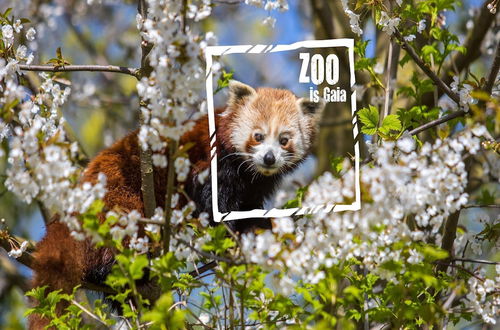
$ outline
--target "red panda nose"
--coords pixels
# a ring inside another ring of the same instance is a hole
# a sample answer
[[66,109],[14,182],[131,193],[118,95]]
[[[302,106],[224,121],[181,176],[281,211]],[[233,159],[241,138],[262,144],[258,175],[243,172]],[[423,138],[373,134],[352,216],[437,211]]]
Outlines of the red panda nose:
[[264,163],[268,166],[270,166],[274,164],[275,162],[275,157],[271,150],[269,151],[265,154],[264,159]]

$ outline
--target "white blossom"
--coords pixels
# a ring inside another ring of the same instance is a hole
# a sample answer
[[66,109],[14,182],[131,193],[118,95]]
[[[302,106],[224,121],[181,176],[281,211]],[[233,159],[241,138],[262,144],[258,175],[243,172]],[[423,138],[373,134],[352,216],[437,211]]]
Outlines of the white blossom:
[[134,249],[140,253],[147,253],[149,248],[149,239],[147,236],[143,237],[138,237],[137,234],[134,234],[131,239],[129,244],[130,248]]
[[408,259],[407,258],[408,263],[412,264],[416,264],[421,262],[423,261],[423,257],[418,253],[419,252],[413,249],[410,249],[409,252],[410,255]]
[[460,86],[459,79],[457,76],[453,76],[453,81],[450,86],[453,92],[459,94],[460,102],[460,106],[464,109],[462,110],[468,111],[469,109],[469,104],[472,103],[473,99],[471,95],[470,94],[472,90],[472,86],[468,84],[463,84],[461,89]]
[[408,42],[414,41],[413,40],[417,37],[413,34],[411,34],[409,35],[404,37],[404,40]]
[[167,158],[165,155],[159,154],[153,154],[152,159],[154,166],[158,167],[163,168],[167,167],[168,161],[167,163]]
[[211,315],[207,313],[203,312],[198,316],[200,317],[198,317],[201,322],[205,325],[207,325],[210,321]]
[[378,74],[383,74],[384,70],[384,66],[383,63],[379,62],[378,61],[374,67],[374,72]]
[[401,20],[399,17],[392,18],[388,16],[388,15],[385,11],[381,11],[381,15],[380,19],[378,23],[382,28],[382,30],[390,35],[392,35],[395,31],[395,30],[398,26]]
[[[420,263],[424,258],[410,245],[415,241],[440,243],[439,229],[448,216],[467,203],[467,196],[464,191],[467,180],[461,155],[478,147],[480,141],[469,129],[454,137],[443,141],[439,140],[432,146],[426,144],[417,152],[410,136],[403,135],[397,148],[403,152],[397,153],[395,148],[398,143],[385,142],[374,152],[375,166],[363,168],[361,179],[373,202],[363,204],[360,212],[318,213],[309,218],[303,218],[293,223],[286,219],[275,220],[273,232],[267,231],[259,235],[251,234],[244,235],[242,239],[242,250],[249,261],[257,263],[268,269],[286,270],[287,274],[309,283],[315,283],[324,275],[321,271],[322,267],[335,264],[356,257],[371,272],[391,281],[396,281],[395,274],[378,266],[388,261],[405,261],[403,250],[408,249],[407,263]],[[341,204],[354,196],[354,171],[348,168],[340,180],[327,171],[310,185],[303,202],[304,207],[323,205]],[[278,238],[285,232],[294,234],[294,245],[279,243]],[[417,226],[412,231],[402,219],[412,213]],[[457,152],[449,146],[454,143],[463,144],[463,149]],[[401,249],[392,248],[395,242],[403,242]],[[374,231],[381,226],[382,230]]]
[[26,33],[26,36],[27,40],[32,41],[35,39],[36,31],[32,26],[31,29],[30,27]]
[[269,16],[267,17],[263,20],[263,24],[266,25],[271,26],[269,27],[273,28],[275,27],[276,19],[274,17]]
[[415,149],[416,145],[416,143],[412,136],[410,135],[408,131],[405,131],[401,137],[398,140],[396,146],[402,151],[406,153],[410,153],[411,152]]
[[1,32],[2,30],[2,37],[6,47],[9,47],[13,45],[14,39],[14,30],[12,26],[10,25],[2,25]]
[[426,26],[426,21],[427,20],[423,19],[419,21],[417,25],[417,29],[418,33],[422,33],[425,30]]
[[178,181],[185,181],[189,172],[190,162],[188,158],[182,157],[178,157],[175,161],[174,165],[177,173],[177,177]]
[[23,26],[20,19],[16,19],[15,23],[13,25],[14,30],[16,33],[20,33],[23,28]]
[[280,218],[278,219],[274,219],[273,222],[274,226],[273,227],[273,232],[278,233],[276,234],[283,235],[289,233],[293,233],[295,227],[294,224],[293,220],[290,218]]

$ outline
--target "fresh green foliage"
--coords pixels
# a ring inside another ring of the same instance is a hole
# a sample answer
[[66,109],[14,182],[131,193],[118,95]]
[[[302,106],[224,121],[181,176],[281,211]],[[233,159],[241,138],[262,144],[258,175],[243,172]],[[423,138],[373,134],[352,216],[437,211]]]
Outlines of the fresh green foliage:
[[[146,250],[134,249],[131,242],[138,237],[115,235],[114,228],[124,229],[123,210],[107,210],[103,201],[95,200],[87,211],[75,216],[96,248],[109,249],[114,255],[104,286],[95,288],[104,292],[107,299],[88,298],[80,286],[71,292],[51,291],[45,286],[32,289],[25,294],[35,303],[26,312],[26,316],[36,314],[50,320],[49,326],[59,329],[79,329],[108,328],[123,321],[132,329],[210,329],[214,328],[317,329],[358,329],[371,325],[397,329],[443,328],[468,320],[478,323],[478,315],[464,302],[470,290],[469,280],[477,279],[479,266],[472,270],[454,253],[441,248],[446,228],[439,228],[430,242],[425,243],[402,229],[405,236],[399,241],[387,236],[385,218],[359,219],[374,234],[369,240],[354,231],[349,240],[383,255],[393,253],[399,257],[382,263],[361,261],[358,251],[349,251],[350,257],[340,260],[327,249],[313,251],[314,257],[332,258],[329,263],[321,264],[317,278],[293,282],[300,272],[291,272],[294,261],[312,256],[291,254],[275,269],[269,265],[310,238],[299,237],[296,226],[278,237],[278,226],[266,233],[268,240],[258,241],[262,230],[257,230],[250,239],[260,243],[265,260],[256,260],[259,256],[247,254],[245,242],[223,224],[212,227],[203,225],[202,215],[192,214],[188,208],[181,210],[182,223],[171,226],[171,245],[164,249],[165,227],[161,220],[144,219],[136,220],[141,233],[146,225],[158,228],[145,230]],[[377,40],[356,40],[354,48],[356,79],[364,94],[358,102],[361,108],[357,113],[363,134],[376,137],[373,142],[396,141],[406,132],[456,110],[439,106],[437,102],[438,88],[408,54],[400,39],[399,75],[393,84],[387,71],[388,56],[367,57],[367,46],[389,39],[396,40],[394,33],[390,37],[376,34]],[[359,14],[363,29],[370,24],[380,27],[383,14],[401,20],[396,29],[415,50],[423,64],[441,78],[453,73],[455,68],[447,66],[453,56],[476,51],[464,48],[456,34],[443,23],[443,11],[455,11],[461,2],[450,0],[390,1],[348,1],[351,10]],[[456,119],[429,131],[428,136],[413,137],[420,143],[437,138],[445,139],[461,127],[456,124],[484,123],[489,132],[500,132],[500,101],[485,91],[486,81],[474,68],[468,68],[461,81],[472,86],[471,96],[476,100],[467,119]],[[103,140],[100,136],[109,118],[99,108],[91,113],[80,131],[92,150]],[[458,226],[457,233],[491,246],[500,240],[500,223],[485,223],[478,232],[470,233],[466,227]],[[489,206],[498,204],[497,186],[482,186],[471,195],[471,203]],[[16,98],[0,107],[0,119],[13,126],[18,125],[18,115],[22,101]],[[339,181],[348,170],[344,157],[332,157],[330,161],[333,178]],[[126,95],[135,95],[137,83],[132,76],[120,94],[105,101],[111,103],[127,103],[120,98]],[[298,188],[294,196],[282,208],[300,208],[311,187]],[[0,59],[15,58],[17,45],[8,45],[0,29]],[[64,57],[60,46],[46,63],[59,67],[70,64],[70,58]],[[361,187],[362,201],[367,205],[374,202],[376,192],[364,181]],[[235,72],[223,70],[217,82],[216,94],[227,87]],[[411,210],[404,210],[402,228],[419,230]],[[188,156],[188,150],[197,146],[188,143],[173,153],[170,165],[178,158]],[[0,16],[1,25],[14,25],[16,21],[9,7]],[[380,98],[386,101],[386,93],[392,96],[387,115],[381,116]],[[39,106],[43,116],[50,117],[52,109],[42,102]],[[491,138],[486,149],[498,151],[498,142]],[[174,190],[184,200],[187,194],[180,183]],[[387,248],[382,249],[373,244],[378,240],[388,240]],[[334,223],[331,228],[317,228],[329,234],[335,231]],[[293,217],[292,221],[308,221],[311,217]],[[119,318],[110,306],[109,301],[121,312]],[[494,265],[488,265],[488,276],[492,277]],[[102,40],[97,48],[107,49],[107,44]],[[76,184],[78,177],[74,174],[69,181]],[[7,150],[6,143],[2,142],[0,151]],[[71,48],[63,45],[67,57]],[[452,277],[443,267],[454,270]],[[22,18],[20,23],[29,24],[30,20]],[[23,83],[27,78],[16,73]],[[425,22],[425,28],[419,28],[419,22]],[[61,78],[55,73],[53,82]],[[19,319],[10,323],[20,325]],[[389,209],[388,213],[402,211]],[[4,185],[3,173],[0,182]]]
[[363,124],[363,126],[360,130],[365,134],[370,135],[374,135],[377,131],[377,129],[379,121],[379,116],[378,109],[375,107],[371,105],[370,104],[368,108],[363,108],[358,112],[358,116],[360,120]]
[[388,139],[392,136],[397,136],[401,131],[403,127],[398,115],[392,114],[386,116],[382,121],[381,125],[379,127],[379,113],[377,108],[371,105],[367,108],[363,108],[358,112],[358,116],[362,124],[361,132],[368,135],[372,135],[377,134],[382,137]]
[[224,71],[226,70],[222,70],[222,73],[220,77],[217,82],[217,87],[214,93],[214,95],[221,91],[223,89],[229,86],[229,82],[233,79],[234,71],[232,70],[229,72]]

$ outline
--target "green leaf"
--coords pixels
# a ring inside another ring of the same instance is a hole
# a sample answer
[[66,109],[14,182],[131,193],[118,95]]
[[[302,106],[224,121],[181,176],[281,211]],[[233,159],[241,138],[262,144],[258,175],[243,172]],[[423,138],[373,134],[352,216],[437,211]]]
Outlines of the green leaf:
[[346,298],[349,299],[351,299],[361,301],[363,300],[362,291],[362,290],[352,285],[347,287],[346,287],[343,292],[344,293]]
[[411,60],[411,57],[407,54],[405,54],[402,58],[399,63],[400,66],[402,67]]
[[2,15],[3,17],[7,19],[11,12],[12,12],[12,8],[7,8],[6,10]]
[[425,257],[426,260],[433,261],[447,258],[449,254],[448,253],[448,252],[442,249],[428,245],[426,245],[422,248],[422,252]]
[[216,94],[221,90],[229,85],[230,80],[233,79],[234,71],[232,70],[229,72],[227,72],[224,70],[223,69],[221,77],[218,79],[217,84],[218,85],[216,91],[213,93]]
[[148,266],[148,258],[144,254],[142,255],[138,255],[135,260],[131,264],[129,269],[131,277],[135,280],[137,280],[141,279],[144,275],[144,268]]
[[363,124],[363,127],[361,128],[361,132],[368,135],[372,135],[376,133],[379,120],[379,114],[377,108],[369,104],[369,108],[364,108],[359,111],[358,114],[360,120]]
[[402,128],[401,122],[399,119],[398,115],[393,114],[386,116],[383,120],[381,127],[378,129],[384,134],[389,134],[390,131],[400,131]]
[[185,328],[185,311],[173,307],[174,305],[174,301],[170,292],[166,292],[155,303],[155,305],[153,309],[143,314],[142,320],[151,322],[149,329],[168,329],[172,330],[183,329]]
[[340,177],[340,174],[343,168],[343,164],[344,158],[340,156],[338,157],[330,156],[330,163],[333,173],[336,177]]

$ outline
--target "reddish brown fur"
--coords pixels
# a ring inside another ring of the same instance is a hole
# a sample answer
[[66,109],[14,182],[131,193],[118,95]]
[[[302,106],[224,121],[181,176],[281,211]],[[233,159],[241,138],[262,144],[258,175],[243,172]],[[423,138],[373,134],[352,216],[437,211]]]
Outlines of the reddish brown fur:
[[[114,254],[111,250],[102,248],[95,250],[89,240],[83,241],[77,241],[72,237],[66,225],[58,221],[57,215],[47,227],[46,235],[37,245],[35,256],[33,287],[48,285],[48,291],[61,289],[66,293],[70,293],[74,287],[82,283],[89,270],[112,262]],[[140,151],[137,136],[138,131],[134,131],[97,155],[89,164],[83,175],[82,181],[95,183],[99,173],[105,173],[107,180],[107,192],[104,198],[105,205],[110,209],[118,207],[121,211],[129,212],[135,209],[143,214],[143,204],[141,190]],[[195,143],[189,152],[193,175],[207,168],[209,163],[208,156],[209,152],[208,137],[208,119],[205,117],[196,123],[195,128],[183,136],[180,141],[181,145],[191,142]],[[155,168],[154,175],[156,202],[158,206],[165,207],[164,198],[166,191],[166,169]],[[30,317],[30,329],[42,329],[48,324],[48,320],[34,315]],[[67,305],[59,304],[58,311],[63,310]],[[221,130],[221,142],[223,139],[225,131]]]
[[[114,259],[114,252],[109,249],[95,249],[89,240],[81,242],[73,239],[70,235],[68,228],[55,217],[54,221],[48,225],[46,236],[37,246],[35,257],[33,286],[49,285],[49,290],[62,289],[66,294],[91,275],[94,270],[112,263]],[[136,130],[97,155],[89,164],[81,181],[95,183],[100,172],[107,176],[107,192],[104,201],[108,209],[119,208],[125,212],[136,210],[143,213],[143,205],[141,190],[140,152]],[[270,89],[258,89],[259,98],[255,99],[256,104],[252,108],[258,110],[250,116],[258,116],[257,120],[262,122],[281,121],[285,123],[298,119],[290,115],[290,109],[296,109],[296,98],[290,91]],[[208,129],[208,118],[204,117],[198,121],[193,129],[181,138],[180,144],[194,143],[188,154],[192,167],[186,184],[189,184],[195,175],[209,167],[210,157]],[[224,149],[229,152],[232,147],[231,134],[235,128],[234,123],[241,119],[238,111],[230,111],[223,116],[217,116],[217,150]],[[165,204],[166,176],[167,169],[154,168],[154,177],[156,204],[162,208]],[[30,322],[30,329],[41,329],[47,325],[47,320],[32,315]],[[244,106],[243,98],[232,95],[227,106],[232,110]],[[307,134],[313,135],[313,130],[307,127]],[[65,305],[59,305],[58,310],[64,309]],[[288,147],[293,149],[293,143]]]

